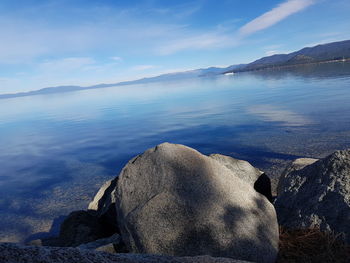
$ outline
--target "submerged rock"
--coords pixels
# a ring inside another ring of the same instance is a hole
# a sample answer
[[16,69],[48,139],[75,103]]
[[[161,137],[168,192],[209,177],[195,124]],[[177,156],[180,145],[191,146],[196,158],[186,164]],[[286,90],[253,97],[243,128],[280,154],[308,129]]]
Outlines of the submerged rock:
[[277,198],[275,204],[280,224],[288,228],[311,228],[316,227],[322,230],[333,231],[336,233],[344,233],[346,242],[350,243],[350,149],[343,151],[337,151],[329,156],[313,163],[299,170],[291,170],[291,172],[286,174],[282,184],[280,194]]
[[0,243],[0,263],[18,263],[22,262],[31,263],[107,263],[246,263],[250,263],[246,261],[235,260],[227,258],[214,258],[209,256],[187,257],[177,257],[154,255],[130,254],[112,254],[98,251],[73,248],[44,247],[24,246],[11,243]]
[[[120,173],[116,194],[116,204],[119,227],[124,241],[130,251],[138,253],[157,254],[180,256],[193,256],[205,254],[228,257],[259,262],[275,262],[278,250],[278,226],[274,207],[264,196],[256,192],[253,187],[254,182],[242,179],[235,172],[218,161],[201,154],[195,150],[182,145],[163,143],[130,160]],[[259,176],[258,171],[251,169]]]

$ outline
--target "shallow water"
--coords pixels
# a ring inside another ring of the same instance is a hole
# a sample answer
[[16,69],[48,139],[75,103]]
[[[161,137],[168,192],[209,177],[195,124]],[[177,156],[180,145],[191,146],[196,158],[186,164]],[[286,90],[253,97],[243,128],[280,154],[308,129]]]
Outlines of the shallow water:
[[76,209],[84,209],[102,183],[118,174],[120,170],[131,157],[164,141],[185,144],[195,148],[205,154],[220,153],[247,160],[274,178],[279,174],[287,162],[301,156],[322,157],[336,150],[350,147],[350,63],[332,63],[320,65],[294,68],[282,71],[265,71],[227,76],[125,86],[65,93],[0,100],[0,241],[21,241],[55,233],[63,216]]

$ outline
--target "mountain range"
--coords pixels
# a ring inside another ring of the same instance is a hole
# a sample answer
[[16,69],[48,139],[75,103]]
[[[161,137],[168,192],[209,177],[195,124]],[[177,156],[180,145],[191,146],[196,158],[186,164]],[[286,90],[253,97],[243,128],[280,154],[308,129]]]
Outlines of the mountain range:
[[243,72],[276,68],[282,69],[286,67],[296,66],[315,63],[319,63],[341,61],[346,61],[350,60],[350,40],[343,41],[319,45],[312,47],[306,47],[298,51],[287,54],[278,54],[261,58],[248,64],[244,64],[232,65],[224,68],[216,67],[211,67],[202,69],[198,69],[181,72],[169,73],[153,77],[144,78],[136,80],[107,84],[100,84],[86,87],[78,86],[64,86],[50,87],[28,92],[22,92],[10,94],[4,94],[0,95],[0,99],[19,97],[46,94],[69,92],[80,90],[94,89],[126,85],[148,83],[162,81],[169,81],[190,78],[202,77]]
[[261,58],[251,63],[244,65],[240,68],[227,71],[228,72],[241,72],[246,71],[261,70],[269,68],[280,67],[285,67],[301,65],[306,64],[324,62],[350,60],[350,40],[345,40],[347,41],[334,42],[326,44],[323,44],[312,47],[306,47],[298,51],[287,54],[277,54]]

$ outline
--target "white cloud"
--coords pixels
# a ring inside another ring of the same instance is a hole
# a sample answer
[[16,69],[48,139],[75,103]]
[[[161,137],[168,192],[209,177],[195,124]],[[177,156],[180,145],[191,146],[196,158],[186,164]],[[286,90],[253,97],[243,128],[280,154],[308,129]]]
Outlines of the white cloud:
[[124,60],[120,57],[118,56],[114,56],[110,58],[113,60],[116,61],[120,61]]
[[[243,26],[235,33],[232,31],[234,26],[230,24],[230,28],[220,26],[215,30],[206,33],[196,32],[187,32],[181,31],[182,35],[173,39],[168,44],[167,42],[161,46],[157,47],[160,55],[167,55],[175,53],[179,51],[188,50],[198,50],[228,47],[233,47],[241,44],[244,38],[245,37],[254,33],[272,26],[282,20],[295,13],[302,11],[307,7],[315,3],[316,0],[288,0],[278,6],[251,21]],[[276,47],[271,47],[272,50],[268,52],[270,54],[281,53],[275,50]],[[234,20],[235,24],[238,20]]]
[[142,71],[156,68],[156,66],[152,65],[139,65],[132,67],[132,70],[137,71]]
[[[66,24],[50,25],[50,19],[32,19],[27,16],[20,17],[12,16],[0,16],[0,34],[1,38],[0,45],[0,64],[17,64],[30,63],[41,57],[48,56],[62,56],[69,54],[95,53],[101,51],[119,50],[119,52],[126,52],[136,54],[143,54],[152,50],[154,46],[160,45],[165,40],[169,40],[174,39],[173,35],[179,35],[187,27],[183,25],[169,22],[160,24],[151,20],[146,17],[139,16],[139,10],[133,11],[115,10],[111,16],[110,11],[102,11],[94,13],[94,20],[83,23],[79,21],[73,24]],[[116,61],[121,57],[114,57]],[[138,45],[142,40],[142,46]]]
[[288,0],[284,2],[271,10],[258,17],[241,27],[239,31],[241,35],[247,36],[256,32],[267,28],[272,26],[291,15],[295,13],[299,12],[303,10],[309,6],[315,3],[315,0]]
[[275,50],[269,50],[265,52],[265,55],[268,56],[274,55],[277,54],[281,53]]
[[[190,16],[201,8],[200,4],[196,1],[191,4],[179,5],[175,8],[161,9],[144,9],[139,6],[130,9],[87,7],[81,10],[70,9],[66,21],[56,22],[59,7],[45,9],[38,7],[35,12],[24,10],[21,15],[8,13],[0,16],[0,65],[16,64],[19,71],[30,69],[30,75],[18,77],[22,84],[15,82],[6,81],[8,87],[12,86],[21,89],[36,89],[48,86],[76,84],[74,85],[88,85],[101,82],[115,82],[120,80],[135,79],[139,75],[143,77],[150,73],[156,74],[167,69],[150,65],[154,60],[140,59],[139,65],[128,64],[134,60],[128,58],[147,56],[164,56],[183,51],[204,50],[217,50],[221,48],[233,47],[243,43],[245,35],[239,33],[236,25],[242,21],[235,19],[210,27],[192,27],[186,23],[185,17]],[[296,3],[311,3],[311,0],[289,0],[241,28],[241,32],[247,27],[253,34],[252,27],[254,21],[271,16],[281,9],[289,7],[296,12]],[[279,47],[271,47],[263,51],[276,51]],[[119,67],[125,59],[127,66]],[[4,77],[14,77],[13,73]],[[43,14],[38,18],[37,13]],[[92,19],[80,19],[87,17]],[[284,16],[287,17],[285,10]]]
[[173,41],[162,46],[158,48],[156,52],[159,52],[160,55],[167,55],[175,53],[179,51],[188,50],[198,50],[205,49],[218,48],[228,46],[232,46],[236,43],[235,39],[231,35],[226,32],[213,31],[208,33],[198,33],[188,37],[186,33],[185,36],[179,37]]
[[52,72],[56,74],[60,72],[69,72],[73,70],[82,70],[85,66],[92,65],[95,63],[95,59],[88,57],[68,57],[70,58],[65,58],[53,60],[46,61],[40,64],[39,65],[39,69],[43,72]]
[[[156,55],[169,55],[181,51],[210,49],[235,46],[242,41],[241,37],[265,28],[274,24],[291,14],[301,10],[307,6],[312,4],[314,0],[289,0],[245,25],[240,29],[241,35],[236,33],[236,19],[224,26],[219,26],[210,30],[203,31],[192,29],[189,25],[183,24],[182,20],[175,17],[188,16],[198,11],[202,6],[193,3],[189,5],[179,6],[175,10],[142,10],[136,8],[129,10],[106,10],[84,9],[84,15],[93,14],[94,19],[88,22],[82,23],[50,25],[46,20],[50,22],[50,18],[32,19],[28,16],[17,17],[5,16],[0,17],[0,33],[1,37],[0,46],[0,63],[16,63],[31,62],[40,57],[54,54],[58,56],[77,53],[81,54],[115,49],[119,52],[128,52],[128,55],[143,54],[152,52]],[[158,12],[163,13],[170,18],[164,23],[160,24],[148,18]],[[119,56],[110,58],[116,61],[122,60]],[[38,12],[45,13],[45,10],[38,9]],[[145,18],[144,13],[150,15]],[[142,46],[138,44],[142,40]]]

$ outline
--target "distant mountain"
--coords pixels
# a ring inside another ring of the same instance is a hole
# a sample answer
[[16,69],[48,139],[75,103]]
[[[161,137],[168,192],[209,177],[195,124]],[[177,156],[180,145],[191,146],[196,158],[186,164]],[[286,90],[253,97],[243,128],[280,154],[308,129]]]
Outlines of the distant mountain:
[[302,49],[298,51],[287,54],[278,54],[266,57],[261,58],[238,69],[231,70],[224,73],[233,72],[237,72],[257,70],[276,67],[281,67],[297,65],[304,64],[316,63],[330,61],[335,61],[346,60],[350,59],[350,39],[345,41],[336,42],[325,44],[319,45],[312,47],[307,47]]
[[283,68],[283,67],[300,65],[324,62],[335,61],[350,60],[350,40],[336,42],[304,48],[298,51],[287,54],[278,54],[262,58],[248,64],[233,65],[225,68],[213,67],[191,70],[183,72],[170,73],[131,81],[127,81],[109,84],[100,84],[86,87],[78,86],[67,86],[49,87],[34,91],[16,93],[14,94],[6,94],[0,95],[0,99],[5,98],[10,98],[45,94],[49,94],[91,89],[103,88],[117,86],[136,84],[149,83],[163,81],[170,81],[183,79],[218,75],[223,74],[275,68]]
[[203,69],[189,70],[190,71],[172,73],[164,74],[158,76],[139,79],[137,80],[120,82],[116,83],[106,84],[101,84],[90,86],[85,87],[79,86],[65,86],[49,87],[33,91],[16,93],[10,94],[4,94],[0,95],[0,99],[19,97],[38,95],[45,94],[49,94],[69,92],[83,90],[102,88],[117,86],[137,84],[148,83],[163,81],[170,81],[183,79],[187,78],[191,78],[207,76],[211,76],[218,75],[230,70],[234,70],[238,68],[243,66],[243,64],[239,65],[233,65],[225,68],[213,67]]
[[118,84],[138,84],[154,82],[163,81],[168,81],[184,79],[189,78],[202,77],[219,75],[231,70],[235,70],[245,65],[246,64],[240,64],[238,65],[232,65],[228,67],[223,68],[217,67],[211,67],[202,69],[198,69],[181,72],[170,73],[164,74],[158,76],[145,78],[137,80],[124,82]]

